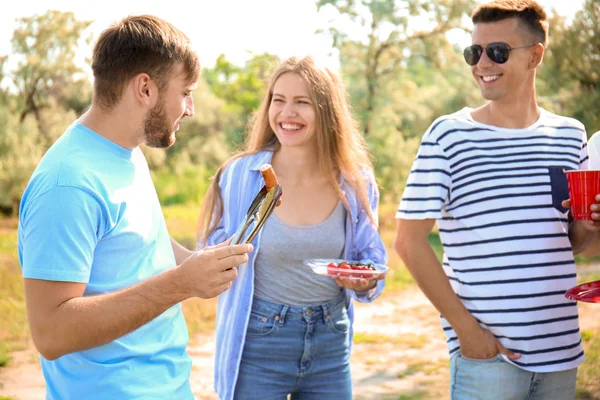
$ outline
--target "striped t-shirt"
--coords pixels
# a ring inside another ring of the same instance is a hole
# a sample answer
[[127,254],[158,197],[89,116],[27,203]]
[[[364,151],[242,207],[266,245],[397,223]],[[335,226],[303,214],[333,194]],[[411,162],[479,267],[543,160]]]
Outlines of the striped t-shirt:
[[[567,212],[560,203],[569,197],[564,169],[587,169],[587,146],[584,126],[576,120],[555,115],[543,110],[538,121],[526,129],[504,129],[473,121],[470,108],[437,119],[424,135],[407,183],[396,217],[403,219],[436,219],[444,249],[443,268],[455,292],[472,315],[507,348],[522,355],[514,364],[529,371],[550,372],[574,368],[584,360],[578,321],[577,303],[564,298],[565,291],[576,284],[576,271],[568,231]],[[459,350],[457,335],[443,316],[441,320],[451,354]]]

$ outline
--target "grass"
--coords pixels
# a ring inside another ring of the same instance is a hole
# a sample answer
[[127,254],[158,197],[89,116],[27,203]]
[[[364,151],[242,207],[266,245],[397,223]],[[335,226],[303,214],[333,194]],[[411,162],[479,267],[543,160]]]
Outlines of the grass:
[[428,391],[418,390],[405,394],[401,394],[397,399],[398,400],[422,400],[429,399],[430,395]]
[[7,365],[11,361],[10,352],[26,348],[28,344],[29,334],[25,304],[23,284],[21,277],[16,248],[17,242],[16,220],[3,220],[0,226],[0,297],[3,301],[0,301],[0,367]]
[[355,332],[353,339],[353,343],[379,344],[388,343],[398,345],[404,345],[409,348],[420,349],[424,347],[430,339],[427,336],[421,335],[408,334],[395,336],[391,336],[379,334],[372,334],[359,332]]
[[398,378],[403,378],[411,376],[416,374],[421,373],[425,375],[433,375],[438,373],[444,370],[448,370],[449,367],[447,359],[440,359],[435,361],[431,360],[415,361],[407,365],[407,368],[398,374]]
[[578,283],[583,283],[595,281],[600,280],[600,272],[594,272],[596,273],[591,273],[579,274],[578,272],[578,276],[577,279]]
[[397,376],[401,379],[409,377],[416,374],[420,372],[422,372],[422,370],[425,365],[425,363],[420,363],[416,364],[408,365],[406,369],[398,374]]
[[582,334],[584,351],[587,359],[579,367],[577,378],[577,392],[576,399],[581,400],[600,400],[600,336],[598,331],[594,332],[590,331],[583,331]]
[[6,366],[10,361],[11,360],[11,356],[9,355],[9,351],[7,346],[4,342],[0,342],[0,367]]
[[596,264],[600,263],[600,256],[598,256],[587,258],[577,255],[575,256],[575,261],[577,265],[581,265],[584,266],[588,264]]
[[196,245],[196,229],[200,210],[200,206],[187,206],[177,205],[175,206],[171,206],[163,207],[163,211],[166,221],[169,234],[176,240],[184,246],[190,249],[194,249]]

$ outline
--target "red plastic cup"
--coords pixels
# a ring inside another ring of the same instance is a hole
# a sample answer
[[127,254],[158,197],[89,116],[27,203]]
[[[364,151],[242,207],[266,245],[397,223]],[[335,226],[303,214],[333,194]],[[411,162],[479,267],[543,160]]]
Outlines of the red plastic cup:
[[570,170],[566,172],[571,203],[571,214],[575,220],[592,220],[590,206],[595,203],[595,196],[600,194],[600,170]]

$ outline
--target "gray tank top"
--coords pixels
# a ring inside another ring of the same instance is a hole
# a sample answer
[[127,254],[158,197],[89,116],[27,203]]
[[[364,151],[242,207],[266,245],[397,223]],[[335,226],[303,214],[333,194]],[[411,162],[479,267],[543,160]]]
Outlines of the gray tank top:
[[264,225],[261,237],[258,254],[255,263],[254,294],[257,298],[279,304],[295,306],[316,305],[325,303],[335,298],[340,293],[341,289],[334,280],[328,277],[315,274],[308,266],[304,265],[304,260],[316,258],[342,258],[345,244],[345,229],[346,211],[341,200],[330,216],[321,223],[314,225],[290,225],[278,219],[276,215],[272,214]]

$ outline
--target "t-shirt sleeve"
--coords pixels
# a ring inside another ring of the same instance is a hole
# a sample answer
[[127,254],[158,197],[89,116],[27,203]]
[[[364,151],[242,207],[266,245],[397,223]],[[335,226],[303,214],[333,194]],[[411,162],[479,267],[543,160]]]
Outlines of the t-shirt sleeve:
[[95,248],[103,230],[102,208],[94,196],[79,188],[58,186],[30,201],[25,202],[21,211],[22,216],[19,225],[19,247],[23,277],[47,280],[85,283],[89,281]]
[[396,215],[396,219],[414,219],[418,220],[429,219],[442,219],[442,207],[447,203],[451,186],[451,178],[449,162],[448,158],[439,144],[431,139],[429,135],[425,135],[420,146],[417,156],[414,162]]
[[[586,160],[587,158],[587,168],[584,168],[583,162],[581,164],[580,169],[589,169],[600,170],[600,131],[594,134],[589,140],[586,147],[585,142],[582,147],[582,155],[581,153],[582,160],[585,155]],[[584,154],[584,150],[586,154]]]

